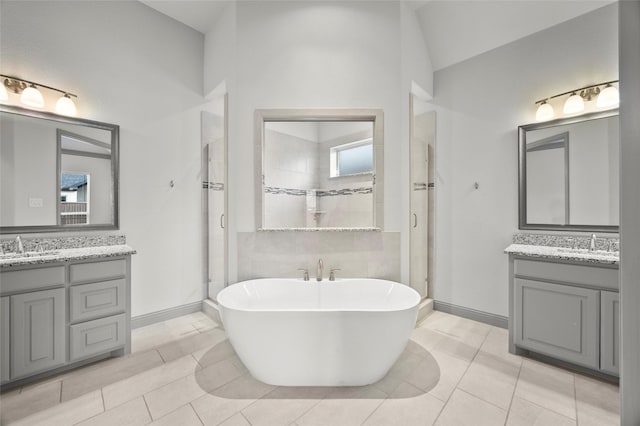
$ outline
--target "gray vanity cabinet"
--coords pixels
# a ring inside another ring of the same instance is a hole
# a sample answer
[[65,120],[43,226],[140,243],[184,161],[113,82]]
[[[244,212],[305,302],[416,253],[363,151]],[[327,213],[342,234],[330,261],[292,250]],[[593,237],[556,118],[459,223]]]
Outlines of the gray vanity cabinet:
[[619,299],[619,293],[608,291],[601,291],[601,320],[600,324],[601,340],[601,348],[600,357],[602,370],[610,374],[619,375],[620,322]]
[[592,263],[583,263],[510,255],[510,315],[509,319],[510,351],[517,354],[536,353],[611,375],[618,375],[619,327],[618,292],[618,265]]
[[515,342],[519,346],[591,368],[598,368],[599,356],[598,339],[599,317],[599,292],[595,290],[517,278],[515,281],[516,311],[520,313],[517,319],[515,333]]
[[1,317],[0,330],[0,383],[9,380],[10,374],[10,348],[9,344],[10,334],[10,297],[2,297],[0,300],[0,313]]
[[9,383],[60,368],[67,369],[85,362],[130,353],[130,255],[116,257],[58,261],[46,264],[27,265],[3,268],[0,272],[2,285],[0,289],[2,322],[1,383]]
[[11,378],[15,379],[65,364],[65,344],[66,340],[65,325],[65,288],[56,289],[25,293],[15,295],[10,297],[11,337]]

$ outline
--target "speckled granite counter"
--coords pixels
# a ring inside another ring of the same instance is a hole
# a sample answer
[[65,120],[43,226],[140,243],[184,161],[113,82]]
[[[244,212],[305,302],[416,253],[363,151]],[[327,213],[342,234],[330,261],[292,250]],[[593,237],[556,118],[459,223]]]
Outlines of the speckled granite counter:
[[94,259],[121,256],[135,254],[136,250],[125,244],[115,245],[73,248],[54,250],[50,253],[26,252],[28,256],[2,259],[0,256],[0,269],[14,266],[18,266],[49,263],[73,260]]
[[504,250],[505,254],[551,259],[582,262],[587,263],[610,264],[619,264],[619,252],[610,252],[602,250],[591,251],[584,249],[572,249],[564,247],[559,247],[519,244],[512,244]]

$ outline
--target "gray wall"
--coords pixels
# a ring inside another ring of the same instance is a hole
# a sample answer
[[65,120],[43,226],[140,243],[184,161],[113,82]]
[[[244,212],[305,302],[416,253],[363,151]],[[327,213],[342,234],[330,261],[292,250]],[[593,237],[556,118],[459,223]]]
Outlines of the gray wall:
[[[120,206],[121,232],[127,235],[127,242],[139,252],[132,259],[132,315],[136,316],[198,301],[203,295],[201,247],[198,243],[201,238],[200,111],[205,101],[203,97],[203,59],[204,35],[136,1],[1,1],[0,56],[2,60],[2,72],[77,93],[78,117],[120,124]],[[55,98],[46,100],[50,110],[55,106]],[[172,179],[176,183],[173,188],[168,185]]]
[[[518,228],[517,126],[534,122],[536,100],[589,84],[618,79],[617,5],[613,4],[436,72],[434,79],[437,116],[438,149],[436,155],[436,209],[437,231],[434,299],[503,316],[507,316],[507,292],[508,260],[503,251]],[[474,182],[479,182],[479,190],[474,190]]]

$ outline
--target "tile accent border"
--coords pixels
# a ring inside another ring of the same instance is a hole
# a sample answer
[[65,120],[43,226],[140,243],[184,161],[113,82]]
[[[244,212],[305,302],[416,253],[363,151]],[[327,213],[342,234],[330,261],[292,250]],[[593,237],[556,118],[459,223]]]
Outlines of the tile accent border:
[[141,315],[131,318],[131,328],[134,329],[157,323],[193,313],[202,311],[202,301],[198,301],[191,303],[166,309],[159,311]]
[[473,320],[487,324],[505,329],[508,329],[508,317],[493,314],[473,309],[435,300],[434,301],[433,310],[440,311],[454,315]]
[[272,187],[264,186],[264,194],[284,195],[301,196],[313,195],[315,193],[315,197],[337,196],[341,195],[364,194],[369,194],[373,192],[373,188],[371,187],[350,188],[326,190],[318,189],[308,189],[310,190],[288,188]]

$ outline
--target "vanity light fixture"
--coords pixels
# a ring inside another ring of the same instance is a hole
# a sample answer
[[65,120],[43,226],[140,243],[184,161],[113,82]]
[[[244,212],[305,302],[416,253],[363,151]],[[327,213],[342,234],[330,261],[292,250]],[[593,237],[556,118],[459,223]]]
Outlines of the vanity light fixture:
[[583,111],[585,107],[585,102],[592,101],[594,97],[597,97],[596,103],[596,107],[601,108],[607,108],[619,105],[619,96],[618,89],[611,84],[616,83],[620,80],[613,80],[606,82],[587,86],[569,91],[534,102],[538,107],[536,114],[536,121],[546,121],[554,118],[554,112],[553,108],[548,102],[552,99],[563,96],[570,95],[564,103],[563,113],[568,115],[575,114]]
[[20,102],[25,105],[37,108],[43,108],[45,104],[43,96],[38,88],[45,88],[57,92],[62,93],[56,104],[56,112],[63,115],[76,115],[76,107],[71,97],[77,97],[77,95],[52,87],[38,83],[10,76],[0,74],[3,80],[0,90],[0,101],[8,101],[8,90],[16,94],[20,94]]

